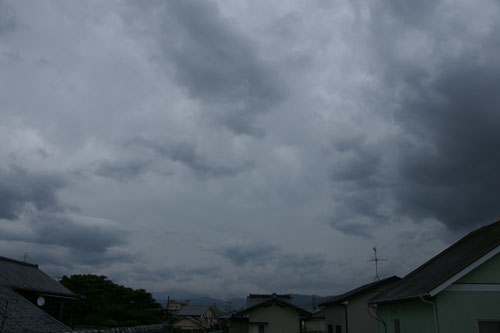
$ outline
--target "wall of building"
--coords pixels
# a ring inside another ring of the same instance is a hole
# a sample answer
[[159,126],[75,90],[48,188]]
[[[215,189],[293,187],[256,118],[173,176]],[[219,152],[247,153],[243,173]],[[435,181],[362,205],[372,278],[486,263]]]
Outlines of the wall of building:
[[[377,333],[377,321],[368,314],[368,301],[377,294],[388,287],[389,285],[386,284],[378,288],[374,289],[369,292],[360,295],[356,297],[351,298],[345,306],[347,307],[347,329],[345,324],[346,320],[344,306],[340,305],[333,305],[328,307],[325,311],[325,317],[326,329],[328,325],[332,325],[334,333],[336,325],[341,325],[341,332],[356,333]],[[372,311],[371,312],[374,316],[376,314]]]
[[235,321],[231,321],[229,325],[229,333],[248,333],[249,331],[248,322],[246,321],[233,320]]
[[[380,291],[378,289],[374,291],[360,296],[350,300],[347,305],[348,317],[347,316],[348,324],[348,333],[377,333],[377,321],[369,315],[368,310],[368,301]],[[375,315],[374,311],[370,312]]]
[[378,314],[380,319],[385,323],[385,328],[382,322],[378,321],[378,333],[395,333],[395,320],[398,319],[400,326],[400,331],[403,333],[430,333],[434,332],[434,318],[432,305],[431,305],[418,300],[391,304],[378,304]]
[[497,255],[481,265],[474,270],[457,281],[456,283],[500,283],[500,254]]
[[249,323],[256,322],[266,322],[265,333],[298,333],[300,330],[300,316],[297,310],[288,307],[275,304],[273,304],[267,307],[259,307],[250,312],[249,317]]
[[307,331],[312,332],[326,332],[325,319],[321,318],[314,318],[307,321],[306,324]]
[[[500,291],[454,291],[444,290],[435,297],[435,301],[437,309],[437,319],[440,333],[461,333],[478,332],[478,320],[491,321],[500,321]],[[384,305],[379,305],[379,312],[381,316],[387,323],[387,333],[394,333],[393,321],[396,317],[400,319],[401,332],[407,333],[428,332],[434,332],[434,317],[432,306],[418,300],[411,302],[399,303]],[[500,255],[497,255],[457,281],[455,284],[475,284],[500,284]],[[379,333],[385,333],[381,325],[379,325]]]
[[333,331],[334,333],[336,325],[340,325],[341,327],[342,332],[346,332],[345,327],[345,314],[344,307],[343,307],[339,305],[330,305],[324,310],[325,320],[325,329],[327,333],[328,331],[328,325],[332,325]]
[[438,311],[438,320],[440,333],[478,332],[478,328],[477,324],[478,320],[489,320],[500,321],[500,292],[466,292],[444,291],[437,295],[436,300]]
[[[478,332],[478,320],[493,321],[500,321],[500,292],[494,291],[449,291],[445,290],[438,294],[436,298],[436,302],[438,306],[438,314],[440,333],[455,332]],[[500,284],[500,254],[492,258],[456,282],[456,284],[496,284]]]
[[173,326],[174,328],[191,329],[203,329],[202,327],[192,321],[185,318],[182,318],[174,322]]

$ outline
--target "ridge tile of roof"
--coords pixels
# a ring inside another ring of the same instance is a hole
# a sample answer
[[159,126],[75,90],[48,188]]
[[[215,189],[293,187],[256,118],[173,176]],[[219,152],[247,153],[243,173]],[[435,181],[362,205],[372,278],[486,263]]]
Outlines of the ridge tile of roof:
[[500,246],[500,219],[496,219],[493,223],[482,227],[471,232],[431,259],[411,272],[389,289],[378,294],[371,301],[371,303],[384,303],[416,298],[423,296],[428,296],[431,291],[459,273],[480,259]]

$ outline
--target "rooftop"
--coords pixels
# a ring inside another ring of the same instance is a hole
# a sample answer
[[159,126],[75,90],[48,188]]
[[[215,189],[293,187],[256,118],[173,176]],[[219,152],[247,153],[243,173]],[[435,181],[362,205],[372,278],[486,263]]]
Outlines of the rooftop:
[[436,292],[437,288],[462,272],[468,267],[482,259],[500,252],[500,220],[498,219],[492,223],[471,232],[437,255],[404,277],[392,287],[385,291],[375,296],[371,302],[375,303],[392,302],[401,300],[417,298],[423,296],[434,296],[431,292]]

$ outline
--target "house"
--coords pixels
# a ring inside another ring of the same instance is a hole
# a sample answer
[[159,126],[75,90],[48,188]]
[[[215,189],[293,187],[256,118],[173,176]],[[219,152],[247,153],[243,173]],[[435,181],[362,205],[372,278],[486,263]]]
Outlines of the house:
[[189,304],[188,302],[174,300],[169,298],[167,304],[167,310],[171,312],[180,310],[183,307]]
[[292,297],[289,295],[281,295],[273,294],[269,295],[251,294],[247,298],[247,305],[245,309],[234,314],[231,318],[229,328],[229,333],[297,333],[305,330],[305,320],[310,317],[310,312],[296,306],[292,302]]
[[0,332],[50,332],[71,331],[70,327],[62,323],[68,313],[64,311],[70,301],[80,299],[72,292],[40,270],[37,265],[6,258],[0,256]]
[[312,313],[310,317],[306,320],[306,331],[312,333],[325,333],[326,331],[325,313],[325,309],[322,309],[318,311],[313,313]]
[[324,308],[323,313],[325,319],[326,333],[377,333],[377,322],[375,318],[368,313],[368,301],[377,294],[400,280],[398,276],[392,276],[381,280],[366,284],[342,294],[333,297],[318,305]]
[[173,326],[181,329],[187,331],[198,331],[202,332],[211,327],[215,322],[215,316],[214,312],[210,306],[185,305],[179,310],[173,313],[176,319]]
[[379,333],[391,333],[434,332],[445,333],[478,332],[500,332],[500,219],[470,233],[410,273],[387,290],[375,296],[371,302],[372,306],[376,311],[379,323],[378,328]]
[[176,319],[173,324],[173,328],[175,329],[179,329],[186,332],[200,333],[205,332],[209,329],[210,329],[210,325],[208,325],[192,316],[182,316],[180,317],[176,317]]

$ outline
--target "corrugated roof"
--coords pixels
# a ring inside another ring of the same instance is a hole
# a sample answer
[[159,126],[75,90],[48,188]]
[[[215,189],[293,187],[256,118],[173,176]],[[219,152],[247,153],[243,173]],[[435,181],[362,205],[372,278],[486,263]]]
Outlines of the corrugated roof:
[[430,291],[439,286],[493,250],[500,246],[500,220],[497,220],[493,223],[478,229],[470,233],[407,275],[392,287],[374,297],[372,303],[394,302],[400,300],[416,298],[429,295]]
[[347,300],[351,299],[360,295],[374,290],[375,289],[393,284],[402,279],[396,276],[392,276],[381,280],[366,284],[342,294],[333,297],[324,302],[319,304],[319,306],[326,306],[334,304],[339,304]]

